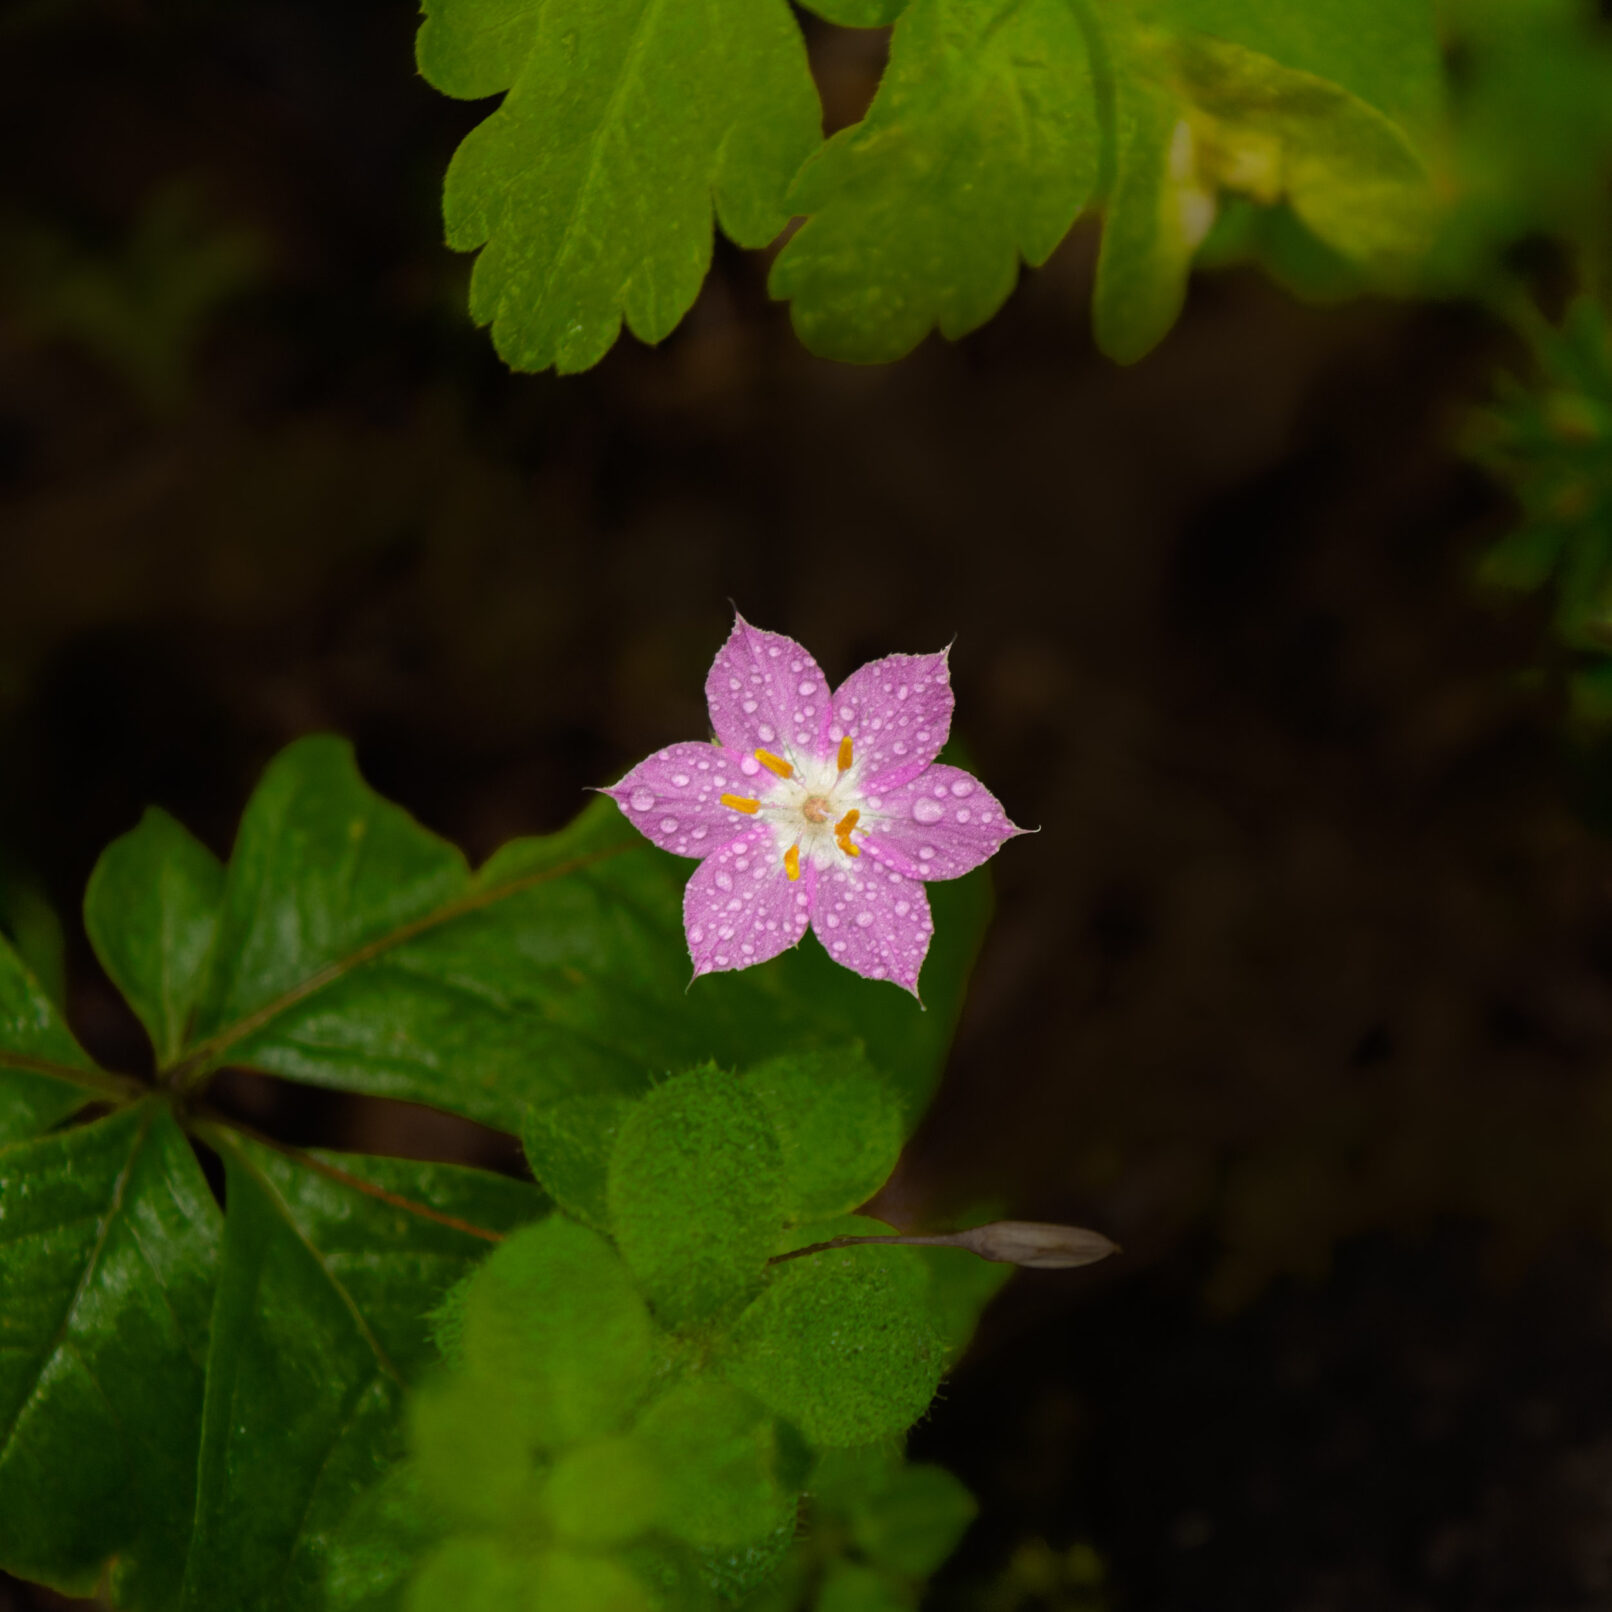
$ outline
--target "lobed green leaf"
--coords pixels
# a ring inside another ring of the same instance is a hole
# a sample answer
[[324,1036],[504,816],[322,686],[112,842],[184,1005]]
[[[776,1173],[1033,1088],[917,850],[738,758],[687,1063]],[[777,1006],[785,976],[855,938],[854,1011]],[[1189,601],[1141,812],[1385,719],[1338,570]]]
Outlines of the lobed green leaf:
[[429,0],[420,49],[420,68],[450,94],[484,94],[508,87],[503,105],[465,139],[450,165],[444,194],[448,242],[458,250],[482,249],[472,277],[470,309],[514,369],[577,371],[598,362],[616,338],[623,319],[639,338],[653,343],[668,334],[692,304],[711,260],[713,215],[740,246],[765,246],[789,221],[783,197],[792,176],[820,138],[820,113],[800,34],[784,0],[528,0]]

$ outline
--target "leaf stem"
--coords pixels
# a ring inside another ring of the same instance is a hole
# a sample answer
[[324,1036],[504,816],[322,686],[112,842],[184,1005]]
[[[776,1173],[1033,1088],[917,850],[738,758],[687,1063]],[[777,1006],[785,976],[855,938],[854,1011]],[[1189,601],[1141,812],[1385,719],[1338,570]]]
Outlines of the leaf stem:
[[447,1214],[378,1186],[292,1145],[279,1141],[234,1118],[212,1111],[192,1110],[196,1115],[194,1132],[216,1146],[211,1139],[214,1132],[232,1132],[279,1153],[306,1168],[346,1187],[408,1213],[493,1244],[502,1243],[504,1234]]
[[135,1077],[119,1072],[81,1068],[0,1049],[0,1068],[42,1074],[96,1093],[109,1099],[127,1103],[137,1101],[152,1089]]

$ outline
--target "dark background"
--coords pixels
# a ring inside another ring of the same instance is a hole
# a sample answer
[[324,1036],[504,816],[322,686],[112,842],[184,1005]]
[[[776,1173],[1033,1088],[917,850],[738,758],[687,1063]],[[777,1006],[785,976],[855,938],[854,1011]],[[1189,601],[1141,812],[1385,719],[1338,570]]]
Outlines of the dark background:
[[[67,922],[72,1015],[94,1051],[130,1066],[145,1054],[77,931],[77,899],[100,847],[157,801],[224,853],[257,771],[292,736],[326,728],[351,735],[371,783],[480,856],[512,834],[553,829],[654,745],[703,732],[702,678],[738,604],[754,622],[799,636],[836,681],[870,655],[954,644],[959,735],[1016,820],[1042,829],[997,859],[998,907],[945,1086],[886,1199],[887,1215],[921,1228],[974,1204],[1101,1226],[1127,1251],[1094,1271],[1017,1277],[914,1444],[976,1487],[984,1517],[933,1592],[944,1607],[1568,1612],[1612,1599],[1612,1175],[1612,850],[1593,826],[1597,760],[1567,741],[1533,614],[1478,598],[1470,569],[1511,516],[1451,445],[1513,349],[1480,316],[1445,306],[1302,309],[1248,273],[1203,278],[1165,347],[1128,372],[1095,355],[1085,325],[1094,238],[1083,227],[983,333],[871,371],[806,356],[763,290],[765,264],[719,244],[712,281],[682,329],[657,352],[626,342],[586,377],[510,377],[462,313],[467,264],[441,248],[436,197],[449,152],[485,109],[445,102],[414,75],[407,5],[303,0],[15,0],[1,16],[0,345],[0,846],[13,887],[42,890]],[[486,1141],[424,1115],[241,1084],[235,1098],[281,1134],[441,1156],[487,1156]],[[854,119],[877,78],[880,36],[813,33],[832,126]],[[0,1581],[0,1607],[45,1604]]]

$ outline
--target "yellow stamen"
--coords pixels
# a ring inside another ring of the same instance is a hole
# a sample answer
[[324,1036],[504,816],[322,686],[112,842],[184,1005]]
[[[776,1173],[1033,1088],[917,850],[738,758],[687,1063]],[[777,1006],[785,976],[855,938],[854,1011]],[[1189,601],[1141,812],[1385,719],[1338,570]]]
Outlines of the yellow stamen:
[[838,838],[846,838],[857,823],[860,814],[858,809],[851,809],[845,815],[835,826],[834,832]]
[[791,777],[793,773],[793,767],[787,761],[765,750],[759,749],[754,752],[756,760],[780,777],[785,778]]
[[753,814],[759,811],[759,800],[740,797],[729,794],[723,794],[720,798],[721,803],[731,809],[748,814]]
[[787,850],[784,857],[784,866],[788,878],[792,883],[800,878],[800,858],[798,842]]
[[840,742],[837,761],[838,769],[842,773],[851,767],[853,756],[853,745],[851,735],[845,735]]
[[860,849],[851,842],[848,837],[840,837],[837,842],[843,852],[852,857],[860,857],[861,853]]

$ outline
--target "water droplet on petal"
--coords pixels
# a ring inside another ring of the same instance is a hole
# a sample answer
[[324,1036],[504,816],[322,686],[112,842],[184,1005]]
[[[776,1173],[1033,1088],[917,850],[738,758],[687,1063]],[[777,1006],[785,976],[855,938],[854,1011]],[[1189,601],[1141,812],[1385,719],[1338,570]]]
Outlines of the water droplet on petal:
[[673,775],[671,780],[675,788],[686,788],[690,781],[689,775],[685,773],[679,773]]
[[807,680],[801,682],[798,686],[798,691],[801,696],[809,696],[815,692],[816,685],[813,681]]
[[910,689],[908,685],[902,684],[897,691],[897,700],[904,701],[909,697]]
[[871,925],[874,920],[874,914],[870,911],[865,911],[857,915],[856,922],[859,927],[865,928]]
[[972,814],[968,808],[960,808],[956,814],[956,818],[959,823],[968,823],[971,819]]
[[670,817],[666,817],[661,820],[659,826],[662,833],[669,834],[673,833],[677,830],[678,824],[677,819]]
[[912,812],[913,818],[922,823],[934,823],[944,815],[944,808],[937,802],[928,798],[920,798],[913,803]]
[[769,726],[764,724],[759,726],[757,731],[762,740],[770,742],[775,738],[775,731]]
[[930,846],[924,846],[919,848],[918,855],[920,860],[927,861],[932,860],[936,853],[934,847]]
[[973,789],[973,782],[968,779],[958,779],[951,784],[951,793],[955,796],[960,798],[969,795]]
[[740,760],[740,771],[748,776],[752,776],[761,770],[760,763],[752,756],[747,755]]
[[901,917],[907,916],[911,909],[911,904],[905,901],[900,901],[895,904],[894,910],[897,915]]
[[715,876],[715,885],[721,890],[726,891],[732,889],[732,876],[725,871],[719,871]]
[[757,703],[754,699],[744,700],[742,707],[743,711],[747,714],[753,714],[757,708]]
[[634,810],[641,812],[649,810],[654,804],[655,800],[654,792],[646,787],[639,787],[632,792],[629,803]]

